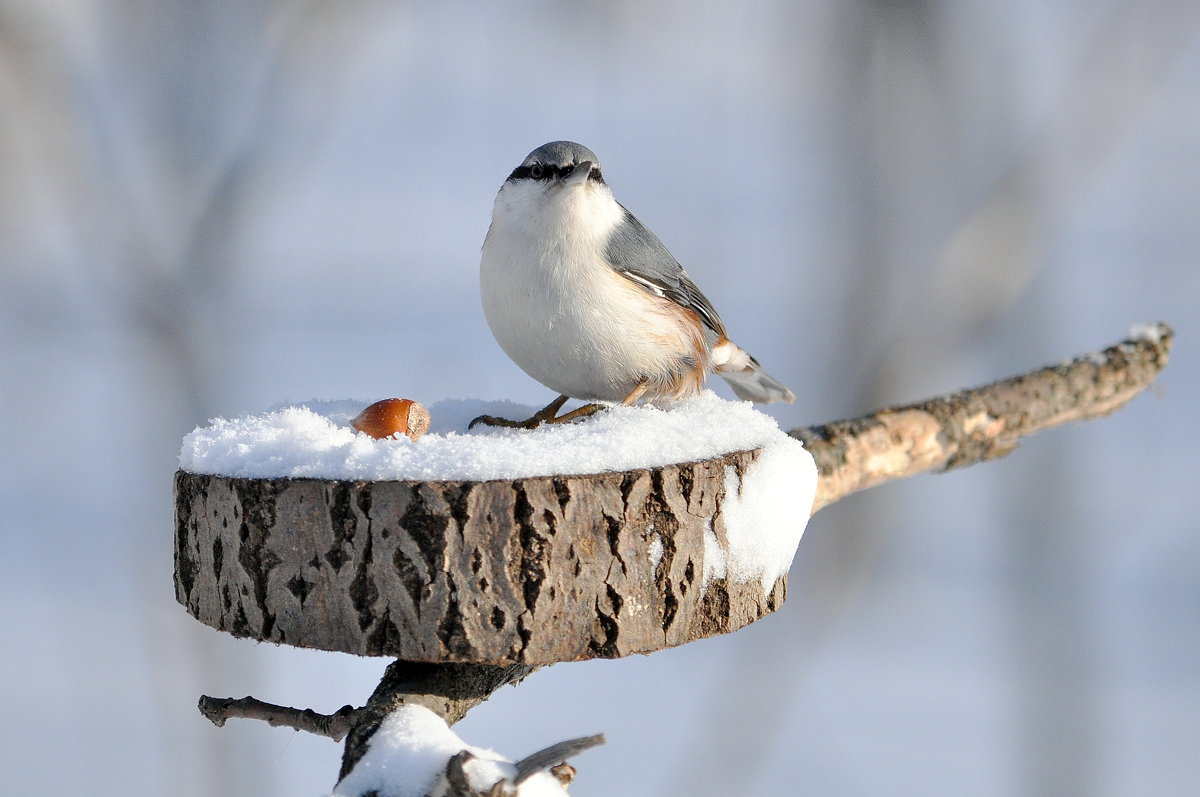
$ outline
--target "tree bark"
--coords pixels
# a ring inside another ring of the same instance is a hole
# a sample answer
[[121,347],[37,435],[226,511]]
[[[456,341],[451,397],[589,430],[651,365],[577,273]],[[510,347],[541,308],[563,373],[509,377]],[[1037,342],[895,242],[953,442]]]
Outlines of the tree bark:
[[1022,437],[1065,423],[1096,418],[1115,412],[1150,385],[1166,365],[1174,334],[1169,326],[1160,323],[1100,352],[1087,353],[1072,360],[976,388],[908,405],[880,410],[862,418],[789,431],[815,458],[820,476],[812,513],[850,494],[892,479],[977,464],[1013,452]]
[[178,472],[176,476],[176,595],[198,620],[237,636],[364,655],[386,655],[414,662],[468,662],[491,665],[538,664],[643,653],[738,629],[781,606],[787,585],[781,577],[767,594],[758,582],[738,583],[705,573],[706,545],[728,549],[721,506],[727,466],[742,474],[758,452],[735,452],[713,460],[630,472],[486,482],[354,482],[308,479],[242,479]]

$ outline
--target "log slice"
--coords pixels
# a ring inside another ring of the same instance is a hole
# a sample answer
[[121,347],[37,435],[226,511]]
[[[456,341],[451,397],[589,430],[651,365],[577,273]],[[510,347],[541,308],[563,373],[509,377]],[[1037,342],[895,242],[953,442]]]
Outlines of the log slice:
[[710,460],[637,471],[476,482],[360,481],[238,478],[176,471],[175,581],[177,598],[198,621],[237,636],[297,646],[416,661],[531,665],[650,652],[738,629],[781,606],[786,592],[786,577],[779,578],[767,594],[758,579],[736,584],[714,568],[706,573],[706,550],[729,549],[722,512],[727,467],[737,471],[737,485],[759,451],[742,451]]

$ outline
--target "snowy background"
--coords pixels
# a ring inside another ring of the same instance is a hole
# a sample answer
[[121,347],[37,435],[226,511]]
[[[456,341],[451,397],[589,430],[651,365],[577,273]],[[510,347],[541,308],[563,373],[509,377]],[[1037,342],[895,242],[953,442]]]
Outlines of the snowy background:
[[214,729],[194,709],[198,694],[244,696],[330,711],[367,698],[386,662],[237,641],[194,622],[173,600],[171,481],[181,438],[198,424],[308,398],[501,398],[539,406],[552,397],[505,358],[487,331],[477,296],[477,259],[496,189],[525,153],[549,139],[574,138],[598,152],[615,194],[663,239],[719,308],[731,331],[800,398],[772,412],[786,428],[846,417],[1015,373],[1120,340],[1132,322],[1170,321],[1180,337],[1160,386],[1114,417],[1043,434],[1000,463],[883,486],[819,513],[800,546],[785,609],[739,633],[647,657],[556,666],[501,692],[454,729],[468,740],[517,757],[564,738],[605,731],[610,744],[580,757],[575,795],[1190,795],[1200,780],[1200,532],[1195,451],[1200,381],[1200,4],[1190,0],[738,3],[198,2],[194,0],[0,0],[0,709],[0,777],[8,794],[320,795],[334,785],[340,745],[249,721]]

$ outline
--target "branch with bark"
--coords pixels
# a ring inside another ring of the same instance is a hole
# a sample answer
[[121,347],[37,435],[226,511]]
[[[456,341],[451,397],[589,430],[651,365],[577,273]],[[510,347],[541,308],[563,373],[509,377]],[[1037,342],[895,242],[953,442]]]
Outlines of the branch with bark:
[[380,683],[363,708],[346,742],[339,779],[344,777],[365,753],[373,735],[385,717],[401,705],[415,702],[431,710],[451,725],[459,721],[471,709],[484,701],[500,687],[518,682],[537,668],[524,665],[499,666],[464,663],[431,664],[397,660],[388,666]]
[[[861,418],[792,430],[789,434],[803,442],[818,464],[819,482],[811,514],[855,492],[897,478],[977,464],[1013,452],[1021,438],[1062,424],[1108,415],[1123,406],[1151,384],[1166,365],[1174,334],[1166,323],[1137,328],[1128,339],[1102,350],[987,385],[908,405],[882,409]],[[200,711],[218,726],[231,717],[252,718],[346,741],[340,778],[345,776],[367,751],[371,738],[389,713],[406,704],[420,703],[451,725],[503,685],[520,681],[542,662],[509,658],[499,663],[394,661],[364,707],[346,706],[331,715],[269,704],[255,699],[201,698]],[[561,744],[526,759],[526,768],[544,769],[598,741],[591,737]],[[448,763],[445,775],[448,789],[464,793],[462,767],[467,759],[455,757]],[[177,583],[193,579],[197,565],[177,550]],[[548,505],[562,504],[565,519],[570,489],[555,484]],[[458,522],[469,521],[465,494],[459,494]],[[622,599],[612,600],[610,621],[615,624]],[[622,483],[625,505],[629,505],[630,485]],[[691,496],[693,472],[688,471],[686,493]],[[728,605],[734,593],[725,591],[723,600]],[[708,633],[733,630],[727,626]],[[658,476],[659,492],[665,477]]]
[[975,388],[904,406],[881,409],[861,418],[790,430],[789,434],[803,442],[816,461],[820,477],[812,513],[855,492],[892,480],[932,471],[941,471],[973,465],[1012,453],[1022,437],[1063,424],[1105,416],[1121,408],[1152,383],[1166,365],[1173,339],[1173,329],[1161,323],[1135,329],[1130,338],[1098,352],[1083,354],[1071,360]]
[[345,738],[363,710],[347,705],[332,714],[322,714],[310,709],[299,709],[268,703],[249,696],[242,698],[216,698],[202,695],[198,702],[198,708],[202,715],[218,727],[223,727],[228,719],[237,718],[261,720],[273,727],[287,727],[340,741]]

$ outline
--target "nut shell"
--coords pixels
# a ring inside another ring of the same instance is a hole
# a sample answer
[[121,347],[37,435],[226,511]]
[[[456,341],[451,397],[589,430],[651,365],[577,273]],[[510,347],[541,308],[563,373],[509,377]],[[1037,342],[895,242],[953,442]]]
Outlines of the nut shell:
[[371,404],[350,422],[351,427],[376,439],[381,439],[403,435],[413,440],[417,439],[427,431],[430,425],[430,414],[423,405],[413,400],[400,398],[389,398]]

